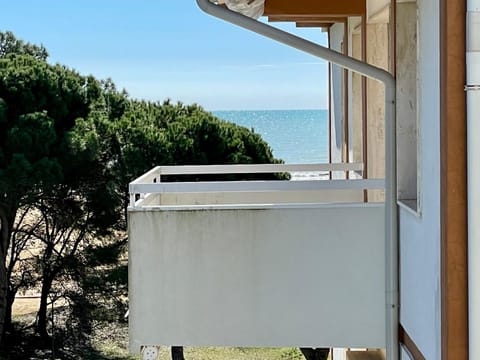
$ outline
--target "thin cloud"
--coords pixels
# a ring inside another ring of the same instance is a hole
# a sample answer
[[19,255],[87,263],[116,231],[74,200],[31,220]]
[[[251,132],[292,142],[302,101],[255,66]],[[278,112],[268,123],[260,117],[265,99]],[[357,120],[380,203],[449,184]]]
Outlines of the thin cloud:
[[233,69],[254,70],[271,69],[275,69],[288,68],[302,66],[316,66],[325,65],[327,61],[318,61],[316,62],[303,62],[281,63],[260,64],[248,65],[243,65],[239,64],[233,65],[224,65],[220,67],[227,70]]

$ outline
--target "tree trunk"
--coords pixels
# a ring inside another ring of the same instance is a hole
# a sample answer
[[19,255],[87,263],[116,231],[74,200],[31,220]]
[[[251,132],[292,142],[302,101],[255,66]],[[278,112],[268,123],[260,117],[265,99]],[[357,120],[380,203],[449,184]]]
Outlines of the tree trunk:
[[4,331],[5,333],[10,332],[13,330],[12,321],[12,312],[13,304],[15,300],[16,292],[9,289],[7,289],[6,302],[6,310],[4,324]]
[[6,260],[10,237],[10,223],[3,207],[0,207],[0,344],[3,342],[4,326],[5,319],[7,307],[7,297],[8,281],[6,265]]
[[7,306],[7,276],[5,264],[5,258],[0,251],[0,343],[2,342],[4,331],[4,326],[6,314]]
[[183,347],[176,346],[172,346],[171,349],[171,354],[172,360],[185,360],[183,351]]
[[330,350],[329,348],[300,348],[300,350],[304,356],[306,360],[327,360]]
[[45,339],[49,338],[47,327],[48,320],[47,318],[48,296],[50,293],[54,277],[50,274],[44,275],[41,292],[40,303],[39,309],[37,315],[37,331],[40,336]]

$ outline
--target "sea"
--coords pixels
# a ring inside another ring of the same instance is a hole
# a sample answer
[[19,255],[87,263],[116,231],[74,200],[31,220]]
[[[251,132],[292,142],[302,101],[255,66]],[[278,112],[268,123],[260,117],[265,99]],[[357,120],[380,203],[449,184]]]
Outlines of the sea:
[[214,111],[213,114],[222,119],[248,128],[261,135],[264,140],[269,144],[275,157],[282,160],[287,164],[295,164],[328,163],[328,110],[252,110],[250,111]]

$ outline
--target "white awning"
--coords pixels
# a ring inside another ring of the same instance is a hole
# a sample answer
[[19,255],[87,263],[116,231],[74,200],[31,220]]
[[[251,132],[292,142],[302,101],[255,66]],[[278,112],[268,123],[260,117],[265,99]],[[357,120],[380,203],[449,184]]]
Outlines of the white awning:
[[264,8],[265,0],[209,0],[216,4],[224,4],[231,10],[242,14],[249,17],[257,19],[262,16],[264,12]]

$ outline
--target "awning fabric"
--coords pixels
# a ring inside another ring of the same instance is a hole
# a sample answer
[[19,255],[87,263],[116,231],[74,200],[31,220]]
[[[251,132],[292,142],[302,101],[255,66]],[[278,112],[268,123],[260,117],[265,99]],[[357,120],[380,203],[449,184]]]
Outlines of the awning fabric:
[[212,2],[218,4],[224,4],[231,10],[242,14],[249,17],[257,19],[262,16],[264,12],[264,8],[265,0],[209,0]]

